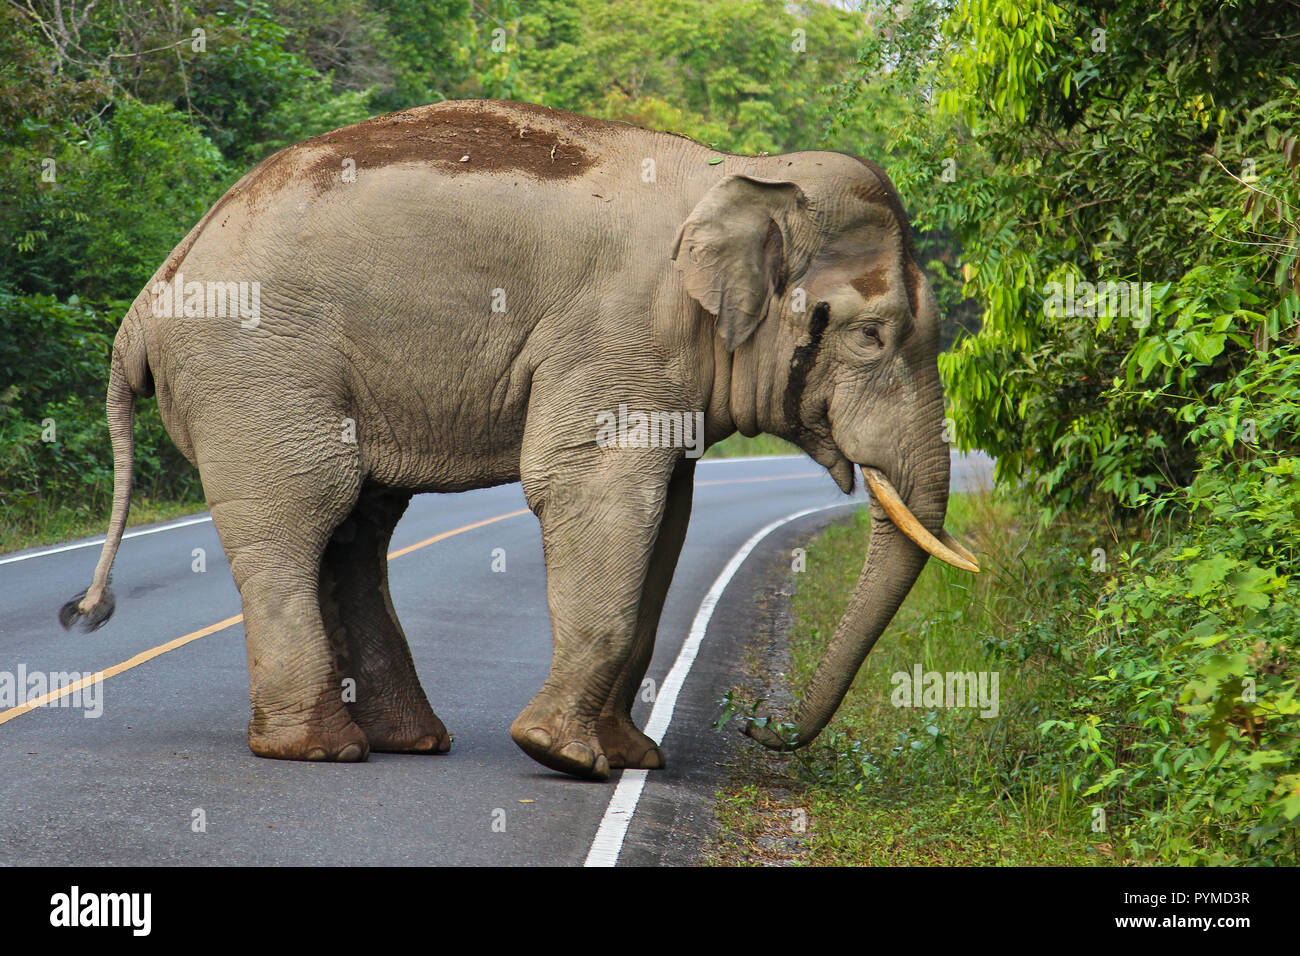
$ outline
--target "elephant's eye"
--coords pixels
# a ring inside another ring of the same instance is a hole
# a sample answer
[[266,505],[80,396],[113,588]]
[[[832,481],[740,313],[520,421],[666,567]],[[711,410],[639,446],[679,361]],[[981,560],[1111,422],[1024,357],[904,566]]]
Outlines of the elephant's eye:
[[870,324],[863,327],[862,332],[865,337],[874,341],[879,346],[883,346],[883,342],[878,325]]

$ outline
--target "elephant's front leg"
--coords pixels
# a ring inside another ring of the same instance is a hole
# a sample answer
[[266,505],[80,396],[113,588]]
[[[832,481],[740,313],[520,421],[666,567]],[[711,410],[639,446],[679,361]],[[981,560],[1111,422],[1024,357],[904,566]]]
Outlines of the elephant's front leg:
[[659,621],[688,527],[692,504],[695,460],[684,458],[677,465],[669,485],[665,512],[646,578],[639,609],[633,648],[598,721],[599,738],[611,768],[660,769],[666,765],[659,745],[635,726],[631,710],[652,657]]
[[542,479],[524,474],[524,484],[529,503],[541,521],[547,571],[547,589],[553,636],[552,665],[546,683],[512,725],[511,736],[526,753],[548,767],[580,777],[606,779],[611,766],[600,741],[597,723],[633,652],[644,584],[662,519],[673,460],[664,454],[623,450],[606,453],[597,461],[571,465]]

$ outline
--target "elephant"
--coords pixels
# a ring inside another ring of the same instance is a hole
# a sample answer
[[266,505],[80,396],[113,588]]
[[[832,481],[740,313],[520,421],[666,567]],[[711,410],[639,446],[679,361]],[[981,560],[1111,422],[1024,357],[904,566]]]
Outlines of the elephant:
[[[110,527],[90,587],[60,609],[63,627],[99,628],[113,611],[109,574],[127,519],[132,485],[134,400],[155,395],[166,432],[197,471],[242,601],[250,678],[249,749],[261,757],[352,762],[376,752],[446,753],[451,738],[423,692],[387,587],[386,552],[392,531],[413,493],[462,491],[518,481],[541,527],[554,655],[545,683],[509,728],[515,743],[543,766],[581,778],[606,779],[613,768],[663,768],[664,753],[631,719],[690,515],[695,456],[676,441],[608,443],[597,439],[597,422],[619,407],[700,416],[705,446],[734,433],[778,435],[801,447],[848,494],[860,469],[872,493],[870,542],[855,592],[786,733],[777,733],[775,719],[750,721],[748,734],[770,748],[806,746],[831,719],[863,661],[931,556],[975,572],[975,558],[944,530],[950,464],[937,359],[940,317],[897,192],[879,165],[829,150],[753,156],[724,153],[685,137],[514,101],[461,100],[408,109],[326,133],[275,153],[242,177],[180,242],[126,312],[113,344],[106,407],[115,463]],[[354,679],[354,701],[339,693],[345,679]]]

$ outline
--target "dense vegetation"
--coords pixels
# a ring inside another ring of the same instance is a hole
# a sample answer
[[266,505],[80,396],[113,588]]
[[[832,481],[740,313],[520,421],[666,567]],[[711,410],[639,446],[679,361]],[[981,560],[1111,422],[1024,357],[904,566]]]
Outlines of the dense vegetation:
[[[1051,676],[1035,684],[1032,759],[1022,760],[989,795],[1055,788],[1061,820],[1083,827],[1103,806],[1115,853],[1137,860],[1294,862],[1300,806],[1300,578],[1300,339],[1297,255],[1300,24],[1291,0],[868,0],[862,11],[775,0],[486,0],[259,0],[227,3],[0,3],[0,548],[42,533],[73,513],[101,522],[112,481],[102,399],[109,342],[126,303],[206,208],[252,164],[288,143],[377,113],[452,97],[517,98],[684,133],[735,152],[827,147],[883,159],[920,227],[922,255],[958,342],[941,357],[956,442],[996,456],[1006,520],[1033,531],[1008,582],[1056,582],[1010,615],[991,591],[972,596],[999,608],[983,651],[991,660]],[[137,422],[137,480],[146,499],[197,502],[197,478],[167,442],[150,402]]]
[[[1080,802],[1103,806],[1125,852],[1137,858],[1187,862],[1296,862],[1300,815],[1300,703],[1296,700],[1300,631],[1300,311],[1297,228],[1300,217],[1299,90],[1292,75],[1300,52],[1295,6],[1285,2],[1033,2],[962,0],[944,27],[949,51],[937,73],[935,94],[950,125],[918,124],[922,137],[941,129],[968,170],[924,212],[960,235],[970,290],[985,306],[983,329],[943,358],[959,443],[995,454],[1004,484],[1024,481],[1047,519],[1067,509],[1092,524],[1088,552],[1070,556],[1086,572],[1064,600],[1008,638],[1016,653],[1063,665],[1072,680],[1039,729],[1055,744]],[[1072,317],[1050,310],[1051,282],[1150,281],[1150,309],[1079,306]]]
[[[866,45],[843,103],[884,92],[909,104],[890,142],[895,177],[921,226],[951,230],[960,243],[965,290],[983,306],[983,327],[940,358],[957,443],[994,454],[1001,486],[1014,494],[1004,534],[1015,540],[1023,515],[1036,519],[1038,534],[1010,553],[983,530],[992,578],[969,592],[987,634],[982,667],[1000,668],[1020,686],[1013,718],[994,721],[962,752],[961,799],[1005,800],[1039,826],[1042,794],[1059,795],[1055,835],[1067,842],[1106,823],[1093,840],[1125,859],[1188,863],[1291,863],[1300,861],[1300,701],[1296,701],[1300,648],[1300,276],[1297,272],[1300,171],[1295,125],[1300,97],[1292,72],[1300,54],[1295,6],[1285,2],[962,0],[898,5],[899,29]],[[849,755],[859,789],[899,756],[877,734],[823,746],[814,782],[835,781]],[[933,623],[908,624],[906,614],[896,628],[931,668],[932,642],[913,640]],[[953,733],[953,714],[927,720],[930,741]],[[942,748],[928,746],[928,773],[954,771]],[[1110,296],[1110,283],[1138,283],[1138,296]],[[821,624],[806,613],[799,624],[815,645]],[[968,631],[970,612],[951,618],[947,633]],[[1042,740],[1008,737],[1028,720]],[[941,616],[947,608],[920,588],[921,600]]]

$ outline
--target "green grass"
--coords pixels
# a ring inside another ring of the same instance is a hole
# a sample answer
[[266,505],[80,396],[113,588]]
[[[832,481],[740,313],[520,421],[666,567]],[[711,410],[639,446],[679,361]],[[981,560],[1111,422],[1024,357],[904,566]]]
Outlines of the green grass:
[[[983,573],[974,576],[931,560],[902,608],[872,652],[833,722],[813,745],[791,757],[745,748],[733,781],[720,793],[716,810],[722,833],[705,858],[713,863],[784,862],[832,865],[1096,865],[1114,862],[1108,835],[1093,832],[1063,777],[1051,785],[1023,772],[1039,758],[1042,703],[1060,691],[1061,676],[1038,657],[1011,663],[999,643],[1021,623],[1059,600],[1069,581],[1049,572],[1014,504],[988,493],[952,496],[946,524],[979,555]],[[797,696],[810,678],[857,579],[869,539],[869,516],[864,508],[848,520],[828,528],[808,549],[808,570],[800,576],[792,603],[789,686]],[[980,718],[977,709],[894,707],[892,673],[911,671],[919,663],[925,671],[998,671],[1000,708],[996,718]],[[792,824],[800,810],[808,824],[802,835]]]
[[[85,509],[42,500],[37,504],[24,509],[19,517],[8,511],[0,516],[0,554],[86,537],[105,534],[110,520],[107,508],[102,515],[89,515]],[[207,506],[201,498],[175,501],[158,501],[133,497],[128,526],[134,526],[177,518],[205,510]]]
[[798,455],[803,454],[799,448],[779,438],[766,434],[761,434],[752,438],[736,433],[710,447],[705,454],[704,458],[725,458],[749,456],[784,455]]

